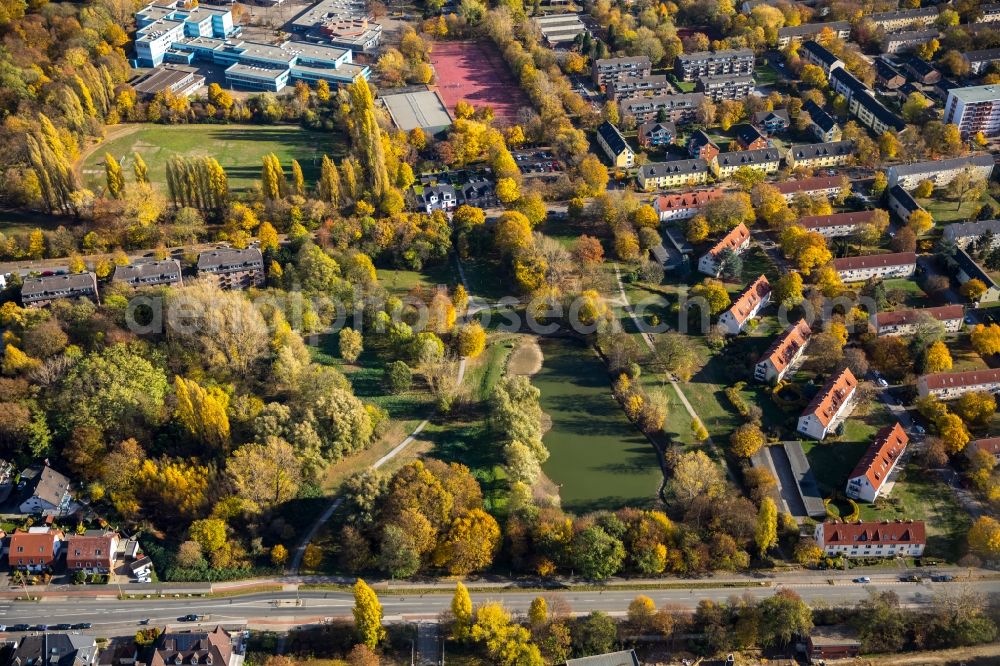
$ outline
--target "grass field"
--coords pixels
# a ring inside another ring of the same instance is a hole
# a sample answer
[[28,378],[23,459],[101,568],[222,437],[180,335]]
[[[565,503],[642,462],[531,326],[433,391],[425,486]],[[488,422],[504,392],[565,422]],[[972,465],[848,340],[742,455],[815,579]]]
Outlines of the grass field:
[[541,392],[541,407],[552,419],[552,427],[543,438],[551,454],[543,469],[558,486],[563,508],[578,514],[601,509],[616,509],[625,506],[650,506],[654,501],[663,476],[654,448],[628,420],[612,396],[604,367],[587,346],[567,340],[543,339],[541,343],[544,356],[542,371],[533,378],[533,383]]
[[192,157],[209,156],[216,157],[228,174],[230,189],[246,190],[260,178],[262,156],[275,152],[288,173],[291,160],[298,159],[307,183],[314,183],[319,172],[321,158],[324,153],[339,157],[345,153],[346,148],[342,137],[338,134],[309,131],[295,126],[222,125],[192,125],[172,126],[148,124],[112,139],[97,147],[86,158],[81,168],[85,184],[98,192],[104,187],[104,156],[107,151],[124,164],[127,175],[131,179],[132,154],[137,151],[147,164],[151,181],[165,187],[166,162],[173,154]]
[[928,199],[917,199],[918,203],[926,209],[932,216],[935,222],[939,224],[947,222],[962,221],[973,219],[976,211],[982,205],[990,204],[997,208],[1000,204],[987,192],[980,200],[963,202],[959,208],[956,200],[938,196]]

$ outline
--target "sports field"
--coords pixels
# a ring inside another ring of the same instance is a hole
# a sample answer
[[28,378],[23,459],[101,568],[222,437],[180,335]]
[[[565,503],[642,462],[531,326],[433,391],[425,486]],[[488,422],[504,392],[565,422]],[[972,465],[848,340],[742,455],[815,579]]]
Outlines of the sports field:
[[437,75],[438,90],[447,108],[453,112],[456,103],[463,100],[477,107],[488,105],[492,107],[498,123],[515,124],[518,110],[529,105],[527,98],[516,82],[501,55],[491,43],[469,42],[436,42],[430,56],[431,62]]
[[221,125],[172,125],[142,124],[121,126],[108,140],[84,153],[81,175],[86,186],[99,192],[105,185],[104,156],[107,151],[123,163],[129,181],[131,177],[132,154],[138,151],[147,165],[151,182],[164,186],[166,162],[173,155],[216,157],[227,173],[231,190],[248,189],[260,176],[262,155],[274,152],[288,171],[291,160],[298,159],[307,183],[315,182],[323,154],[340,157],[346,149],[343,138],[338,134],[306,130],[293,126]]

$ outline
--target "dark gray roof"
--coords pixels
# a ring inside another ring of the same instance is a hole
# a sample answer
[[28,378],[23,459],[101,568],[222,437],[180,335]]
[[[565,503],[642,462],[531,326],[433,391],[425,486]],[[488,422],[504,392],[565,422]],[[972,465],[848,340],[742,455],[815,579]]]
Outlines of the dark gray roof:
[[692,146],[699,150],[702,146],[709,145],[719,148],[704,131],[699,129],[695,131],[689,136],[687,144],[689,148]]
[[960,238],[966,238],[970,237],[977,238],[988,232],[996,235],[1000,234],[1000,220],[995,219],[991,220],[985,220],[951,224],[945,227],[943,233],[944,238],[950,240],[956,240]]
[[900,9],[872,14],[869,18],[875,23],[902,18],[918,18],[934,16],[938,15],[938,9],[933,6],[922,8]]
[[116,267],[112,280],[126,282],[130,284],[159,284],[181,282],[181,267],[179,261],[172,259],[154,261]]
[[969,51],[964,53],[965,58],[971,62],[979,62],[1000,60],[1000,48],[988,49]]
[[877,77],[886,80],[899,76],[902,76],[897,68],[882,58],[877,58],[875,61],[875,69]]
[[847,87],[851,91],[852,95],[868,94],[868,89],[866,85],[843,67],[838,67],[832,71],[830,77],[832,81],[836,81]]
[[752,75],[748,74],[731,73],[729,74],[707,75],[698,77],[698,81],[705,85],[732,82],[746,82],[753,83],[754,80]]
[[810,99],[802,106],[802,111],[808,113],[812,122],[820,128],[824,133],[829,131],[834,128],[837,124],[834,118],[827,112]]
[[899,131],[905,129],[906,124],[901,118],[892,112],[873,96],[867,93],[857,95],[851,99],[856,100],[858,104],[865,107],[874,116],[889,127]]
[[611,68],[625,64],[646,64],[651,65],[650,57],[644,55],[642,56],[638,56],[614,58],[598,59],[595,61],[595,65],[599,70],[606,67]]
[[920,30],[907,30],[887,33],[882,42],[901,41],[905,42],[914,41],[928,41],[939,36],[939,31],[935,29],[924,29]]
[[913,74],[915,76],[922,78],[931,73],[938,71],[932,64],[917,57],[911,57],[906,61],[905,65]]
[[811,40],[802,43],[800,50],[810,53],[816,59],[824,63],[828,68],[840,60],[839,58],[822,45],[815,41]]
[[640,666],[640,662],[633,650],[625,650],[616,652],[566,660],[567,666]]
[[740,124],[733,128],[736,137],[743,145],[748,145],[759,139],[765,139],[765,138],[756,127],[749,124]]
[[435,185],[428,185],[423,187],[420,198],[424,203],[429,203],[433,195],[438,195],[439,200],[449,193],[451,194],[451,199],[456,200],[456,191],[455,187],[449,184],[437,184]]
[[605,120],[597,129],[599,135],[615,155],[619,155],[629,150],[629,146],[622,135],[616,127]]
[[761,149],[720,153],[717,158],[720,167],[731,166],[751,166],[774,161],[778,161],[780,157],[777,149],[771,148]]
[[789,150],[794,159],[812,159],[829,156],[838,156],[852,154],[854,146],[853,142],[849,141],[836,141],[830,142],[792,145]]
[[72,666],[75,662],[82,665],[92,663],[96,656],[96,640],[90,636],[44,632],[40,635],[22,637],[10,661],[10,666]]
[[635,115],[634,109],[640,109],[647,107],[654,109],[696,108],[705,98],[704,93],[699,92],[671,94],[649,97],[641,97],[622,101],[622,116]]
[[677,59],[682,62],[690,62],[704,60],[726,60],[738,58],[754,58],[754,50],[747,48],[740,49],[733,49],[713,51],[694,52],[677,56]]
[[888,190],[888,196],[895,201],[909,213],[911,213],[922,208],[916,201],[901,185],[896,185]]
[[790,124],[790,119],[788,113],[785,109],[776,109],[772,111],[762,111],[754,113],[754,122],[763,123],[774,117],[781,119],[786,124]]
[[206,251],[199,255],[197,267],[199,271],[217,272],[231,270],[244,270],[250,268],[263,268],[263,258],[259,248],[247,248],[245,249],[225,249]]
[[687,173],[691,174],[703,172],[707,170],[707,164],[705,160],[700,158],[692,158],[645,164],[639,168],[638,175],[640,179],[652,178],[656,177]]
[[977,156],[963,157],[941,160],[935,160],[896,165],[892,168],[898,176],[904,176],[915,175],[960,169],[966,166],[979,167],[994,166],[994,159],[993,155],[979,155]]
[[22,299],[37,300],[55,297],[63,297],[88,293],[96,293],[97,287],[96,275],[91,272],[73,274],[31,277],[25,277],[22,286]]
[[959,248],[954,257],[958,267],[972,279],[976,279],[980,280],[990,289],[1000,289],[996,282],[992,278],[964,249]]
[[643,123],[639,128],[640,133],[650,134],[662,130],[669,132],[672,135],[676,136],[676,126],[674,123],[665,121],[664,122],[654,121],[653,122]]

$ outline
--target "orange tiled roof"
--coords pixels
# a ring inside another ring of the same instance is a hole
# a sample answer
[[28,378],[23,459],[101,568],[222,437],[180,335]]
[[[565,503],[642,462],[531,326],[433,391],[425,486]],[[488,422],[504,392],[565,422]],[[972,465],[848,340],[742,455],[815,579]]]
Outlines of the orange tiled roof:
[[741,324],[749,318],[755,307],[771,292],[771,288],[767,279],[763,274],[744,290],[732,305],[728,311],[733,315],[737,322]]
[[872,487],[878,490],[885,481],[889,471],[895,463],[896,459],[902,454],[908,443],[908,437],[898,421],[894,426],[886,426],[877,433],[875,440],[858,463],[849,477],[853,479],[865,475]]
[[770,360],[775,369],[779,372],[783,371],[802,347],[804,347],[811,335],[811,330],[804,318],[800,319],[779,336],[763,356],[760,361]]
[[804,415],[814,414],[824,427],[829,425],[845,400],[857,386],[857,380],[849,368],[845,368],[838,374],[831,377],[806,408]]

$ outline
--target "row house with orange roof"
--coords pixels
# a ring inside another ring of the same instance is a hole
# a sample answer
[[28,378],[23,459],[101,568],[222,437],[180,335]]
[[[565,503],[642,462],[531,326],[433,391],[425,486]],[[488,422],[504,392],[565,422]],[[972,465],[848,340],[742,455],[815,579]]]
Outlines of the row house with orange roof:
[[933,396],[942,400],[950,400],[958,398],[966,393],[982,391],[1000,395],[1000,369],[991,369],[960,372],[938,373],[924,375],[918,378],[917,383],[919,397]]
[[718,323],[722,330],[729,335],[738,335],[751,320],[765,307],[769,304],[771,295],[771,287],[766,277],[762,275],[744,290],[727,311],[720,316]]
[[901,424],[897,422],[894,426],[886,426],[878,432],[874,441],[849,476],[846,488],[846,495],[851,498],[871,503],[875,501],[910,441]]
[[657,213],[661,222],[668,222],[674,220],[685,220],[694,217],[709,202],[723,195],[725,191],[721,188],[712,188],[714,189],[699,190],[676,194],[667,194],[655,197],[652,206]]
[[741,223],[726,234],[704,255],[699,259],[698,270],[703,273],[718,278],[722,268],[722,256],[728,249],[738,255],[744,252],[750,244],[751,235],[745,224]]
[[802,356],[811,335],[811,329],[804,319],[800,319],[779,336],[764,354],[755,366],[754,377],[756,381],[777,384]]
[[817,525],[814,534],[815,541],[827,556],[868,557],[922,556],[926,543],[926,527],[923,521],[875,521],[848,523],[829,521]]
[[849,368],[845,368],[837,374],[832,376],[812,400],[798,420],[797,431],[816,440],[823,440],[830,430],[835,426],[838,419],[845,414],[855,395],[858,384],[857,380]]

